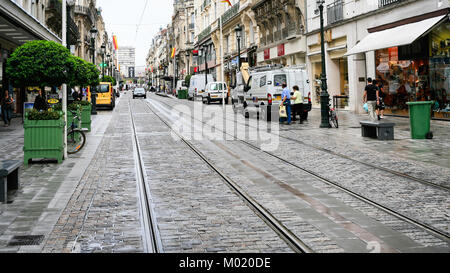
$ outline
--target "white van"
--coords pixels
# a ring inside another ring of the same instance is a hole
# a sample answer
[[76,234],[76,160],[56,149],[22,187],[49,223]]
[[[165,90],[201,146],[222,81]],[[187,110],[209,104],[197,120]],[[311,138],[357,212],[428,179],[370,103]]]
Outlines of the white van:
[[[233,108],[235,109],[242,108],[244,116],[248,117],[250,112],[260,112],[260,106],[268,106],[261,109],[266,109],[265,111],[277,110],[281,102],[282,84],[285,82],[293,95],[293,86],[297,85],[304,98],[304,104],[309,106],[305,107],[305,111],[311,111],[311,94],[309,85],[308,74],[305,66],[285,67],[287,68],[277,67],[260,67],[250,70],[250,79],[244,84],[243,91],[237,88],[235,94],[233,94]],[[274,109],[267,109],[268,108],[276,108]],[[264,115],[267,113],[261,113]]]
[[[205,78],[205,74],[196,74],[198,75],[193,75],[190,80],[190,84],[188,90],[188,98],[189,100],[193,99],[197,96],[200,96],[205,90],[205,84],[206,86]],[[214,82],[214,80],[211,74],[207,74],[207,79],[208,83],[213,82]]]
[[228,91],[227,86],[225,82],[212,82],[207,84],[205,92],[202,95],[202,102],[205,103],[210,104],[211,102],[215,102],[220,101],[218,102],[222,103],[224,97],[225,103],[228,104]]
[[176,85],[175,94],[177,98],[178,96],[178,92],[181,90],[186,90],[188,89],[184,80],[178,80]]

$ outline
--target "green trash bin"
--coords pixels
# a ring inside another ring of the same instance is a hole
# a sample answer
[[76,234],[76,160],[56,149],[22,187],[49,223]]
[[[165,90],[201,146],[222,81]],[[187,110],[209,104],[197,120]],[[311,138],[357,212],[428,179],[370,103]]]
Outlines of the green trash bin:
[[187,90],[179,90],[178,93],[178,99],[187,99]]
[[435,102],[429,101],[420,101],[416,102],[406,102],[409,107],[410,117],[410,126],[412,139],[426,139],[426,135],[430,132],[431,110],[431,105]]

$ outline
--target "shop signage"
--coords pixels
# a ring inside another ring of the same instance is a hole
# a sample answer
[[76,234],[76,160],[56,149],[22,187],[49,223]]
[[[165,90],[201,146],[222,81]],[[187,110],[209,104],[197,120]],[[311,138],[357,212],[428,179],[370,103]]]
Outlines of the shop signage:
[[199,50],[192,50],[193,56],[198,56],[199,54]]
[[286,55],[285,54],[285,44],[282,44],[278,45],[278,57]]
[[50,104],[55,104],[59,103],[59,95],[57,94],[50,94],[48,97],[47,103],[48,102]]
[[270,58],[270,48],[266,49],[264,51],[264,60],[269,60]]
[[394,62],[399,60],[398,55],[398,47],[391,47],[393,48],[389,48],[389,61],[390,61]]

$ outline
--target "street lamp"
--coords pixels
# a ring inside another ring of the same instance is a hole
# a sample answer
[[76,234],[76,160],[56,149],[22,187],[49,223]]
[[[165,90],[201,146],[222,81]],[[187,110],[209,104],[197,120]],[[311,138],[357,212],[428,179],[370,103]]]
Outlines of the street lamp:
[[205,90],[203,91],[206,91],[206,86],[208,82],[207,77],[207,72],[208,68],[207,59],[208,49],[208,45],[205,44],[203,47],[204,51],[205,59]]
[[112,76],[112,71],[111,58],[111,54],[107,54],[107,69],[108,67],[107,74],[110,76]]
[[102,59],[102,78],[104,78],[105,74],[105,57],[106,47],[104,43],[101,47]]
[[241,67],[240,50],[240,44],[242,32],[242,27],[238,25],[234,30],[235,30],[236,34],[237,41],[238,57],[238,71],[239,71]]
[[[95,39],[98,32],[98,31],[94,26],[94,28],[90,30],[91,36],[91,48],[92,58],[92,62],[95,66]],[[91,86],[91,95],[92,107],[91,114],[93,115],[97,115],[96,106],[96,88],[95,86]]]
[[190,73],[189,61],[190,53],[188,49],[185,54],[186,58],[187,70],[185,71],[187,71],[186,75],[189,75]]
[[321,98],[321,123],[320,128],[330,128],[329,117],[329,95],[327,91],[326,65],[325,64],[325,52],[324,29],[324,17],[323,19],[324,0],[317,0],[317,4],[319,8],[320,14],[320,23],[321,45],[322,70],[321,78],[322,84],[322,91],[320,96]]

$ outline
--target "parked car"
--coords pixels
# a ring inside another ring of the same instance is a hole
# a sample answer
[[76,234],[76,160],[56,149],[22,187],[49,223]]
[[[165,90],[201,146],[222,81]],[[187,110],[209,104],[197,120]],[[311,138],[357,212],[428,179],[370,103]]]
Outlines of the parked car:
[[97,107],[101,107],[105,106],[111,109],[112,111],[115,107],[115,97],[113,87],[111,83],[109,82],[100,82],[100,84],[97,89],[96,93],[97,93],[96,101],[96,105]]
[[[188,98],[189,100],[193,99],[198,96],[201,96],[204,91],[206,86],[206,82],[205,75],[203,74],[196,74],[198,75],[193,75],[190,80],[190,83],[188,91]],[[210,73],[206,76],[207,78],[208,83],[214,81],[213,77]]]
[[175,96],[178,97],[178,92],[181,90],[186,90],[188,89],[184,80],[178,80],[176,85]]
[[133,99],[135,99],[137,97],[144,97],[145,100],[146,98],[146,92],[144,88],[135,88],[133,91]]
[[232,101],[234,110],[242,109],[245,117],[249,116],[250,112],[260,112],[263,116],[263,118],[267,118],[267,113],[277,110],[281,102],[282,84],[286,83],[293,95],[292,87],[297,85],[304,98],[304,109],[303,118],[307,120],[308,112],[312,110],[311,95],[307,71],[305,66],[284,67],[274,66],[266,66],[264,67],[259,67],[249,70],[249,77],[247,81],[240,79],[241,85],[233,89]]
[[212,102],[218,102],[222,103],[224,97],[225,99],[225,103],[228,104],[228,91],[227,86],[225,82],[211,82],[206,85],[206,89],[204,93],[202,95],[202,102],[205,103],[209,104]]

